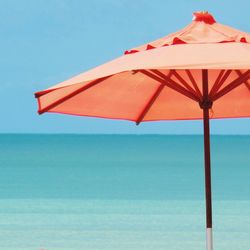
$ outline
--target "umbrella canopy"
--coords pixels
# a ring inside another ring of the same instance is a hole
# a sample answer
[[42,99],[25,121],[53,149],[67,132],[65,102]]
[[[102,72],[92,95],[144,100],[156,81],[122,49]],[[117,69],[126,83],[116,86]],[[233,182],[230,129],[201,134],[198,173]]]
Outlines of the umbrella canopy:
[[121,119],[134,121],[138,124],[145,121],[189,119],[203,119],[204,129],[204,149],[205,171],[207,246],[207,250],[212,250],[212,209],[211,186],[209,118],[250,117],[250,35],[246,33],[218,23],[208,12],[196,12],[194,16],[193,22],[182,30],[141,46],[125,51],[124,55],[112,61],[35,94],[39,106],[38,113],[50,112],[115,119]]
[[249,117],[250,113],[250,85],[248,81],[250,73],[250,35],[227,26],[217,23],[209,13],[195,13],[193,22],[180,31],[139,47],[126,51],[124,55],[112,61],[70,79],[41,92],[36,93],[39,105],[39,113],[50,112],[63,113],[77,115],[129,120],[137,122],[163,120],[192,119],[202,119],[202,111],[199,105],[202,101],[202,78],[201,69],[208,69],[209,85],[209,96],[213,104],[210,114],[211,118]]

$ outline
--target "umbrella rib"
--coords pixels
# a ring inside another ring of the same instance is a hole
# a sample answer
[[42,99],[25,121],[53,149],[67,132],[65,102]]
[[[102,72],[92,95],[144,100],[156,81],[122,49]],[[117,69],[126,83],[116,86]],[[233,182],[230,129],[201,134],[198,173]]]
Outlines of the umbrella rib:
[[221,70],[218,75],[210,91],[209,95],[213,95],[215,92],[215,88],[217,88],[217,86],[220,82],[223,75],[225,71],[226,70]]
[[102,82],[112,76],[108,76],[106,77],[100,78],[89,83],[90,84],[85,85],[74,91],[55,101],[46,107],[43,108],[38,110],[38,113],[41,114],[42,114],[57,106],[73,97],[82,92]]
[[[193,100],[198,102],[200,101],[198,97],[196,96],[195,96],[184,88],[176,83],[175,85],[168,81],[170,79],[167,79],[167,80],[152,73],[146,70],[140,70],[140,72],[157,81],[164,84],[168,87],[176,91]],[[162,75],[165,77],[167,77],[164,74]],[[174,80],[173,82],[175,83]]]
[[36,99],[37,98],[38,98],[53,91],[56,89],[50,89],[46,90],[37,92],[34,94]]
[[160,85],[151,97],[136,120],[136,125],[139,125],[140,123],[148,112],[156,100],[157,98],[158,97],[165,86],[165,84],[161,83]]
[[225,70],[221,70],[221,71],[218,76],[209,94],[209,96],[212,96],[216,94],[227,79],[231,73],[233,71],[231,70],[227,70],[225,73]]
[[[250,83],[249,85],[248,80],[247,80],[244,82],[249,91],[250,91]],[[239,75],[237,76],[241,76],[243,73],[239,70],[235,70],[235,72]]]
[[185,88],[183,87],[175,81],[166,75],[161,72],[157,70],[150,70],[154,73],[159,76],[163,79],[168,87],[173,89],[182,94],[198,102],[201,100],[196,94],[194,94]]
[[[156,100],[165,86],[166,86],[165,83],[161,83],[158,87],[157,89],[150,98],[147,102],[147,103],[140,114],[136,120],[136,125],[139,125],[140,123],[144,118],[149,111],[150,109],[153,105]],[[170,71],[168,75],[169,76],[171,76],[172,72]]]
[[195,89],[200,98],[202,99],[202,94],[193,76],[190,70],[185,70],[185,72],[186,72],[188,76],[190,81]]
[[196,93],[196,92],[183,78],[176,70],[170,70],[174,73],[172,73],[179,81],[184,87],[195,95],[198,94],[199,96],[199,93]]
[[214,101],[218,99],[234,89],[249,79],[250,79],[250,70],[248,70],[240,76],[222,89],[218,92],[215,95],[211,96],[212,101]]

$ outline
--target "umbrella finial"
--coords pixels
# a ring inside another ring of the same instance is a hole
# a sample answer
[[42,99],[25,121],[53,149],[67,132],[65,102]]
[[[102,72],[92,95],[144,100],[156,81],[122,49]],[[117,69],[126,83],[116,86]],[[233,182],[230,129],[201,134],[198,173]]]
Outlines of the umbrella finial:
[[193,14],[194,18],[193,16],[193,21],[197,21],[204,22],[208,24],[212,24],[216,23],[216,22],[213,16],[207,11],[197,11],[199,12],[194,12]]

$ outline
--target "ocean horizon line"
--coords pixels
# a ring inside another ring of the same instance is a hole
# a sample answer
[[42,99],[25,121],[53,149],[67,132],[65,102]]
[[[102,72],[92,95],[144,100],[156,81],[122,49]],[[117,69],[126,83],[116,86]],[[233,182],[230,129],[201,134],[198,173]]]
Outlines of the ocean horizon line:
[[[5,135],[72,135],[91,136],[203,136],[203,134],[201,133],[185,133],[181,134],[175,133],[176,134],[160,133],[70,133],[67,132],[63,133],[48,133],[50,132],[44,133],[45,132],[39,133],[26,132],[22,133],[18,132],[19,133],[13,132],[4,133],[0,132],[0,136]],[[223,134],[211,133],[211,136],[250,136],[250,134]]]

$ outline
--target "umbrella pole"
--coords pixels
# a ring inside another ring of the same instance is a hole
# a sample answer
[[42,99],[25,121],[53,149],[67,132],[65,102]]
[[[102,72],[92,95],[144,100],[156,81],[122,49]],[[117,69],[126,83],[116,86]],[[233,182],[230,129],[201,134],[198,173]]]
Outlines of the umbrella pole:
[[212,231],[212,208],[211,187],[211,171],[210,150],[210,138],[209,117],[209,110],[212,106],[212,103],[210,99],[209,101],[208,88],[208,70],[202,70],[203,95],[203,100],[201,104],[200,103],[202,110],[203,108],[203,117],[204,139],[204,151],[205,173],[205,180],[206,202],[206,249],[208,250],[212,250],[213,248]]

